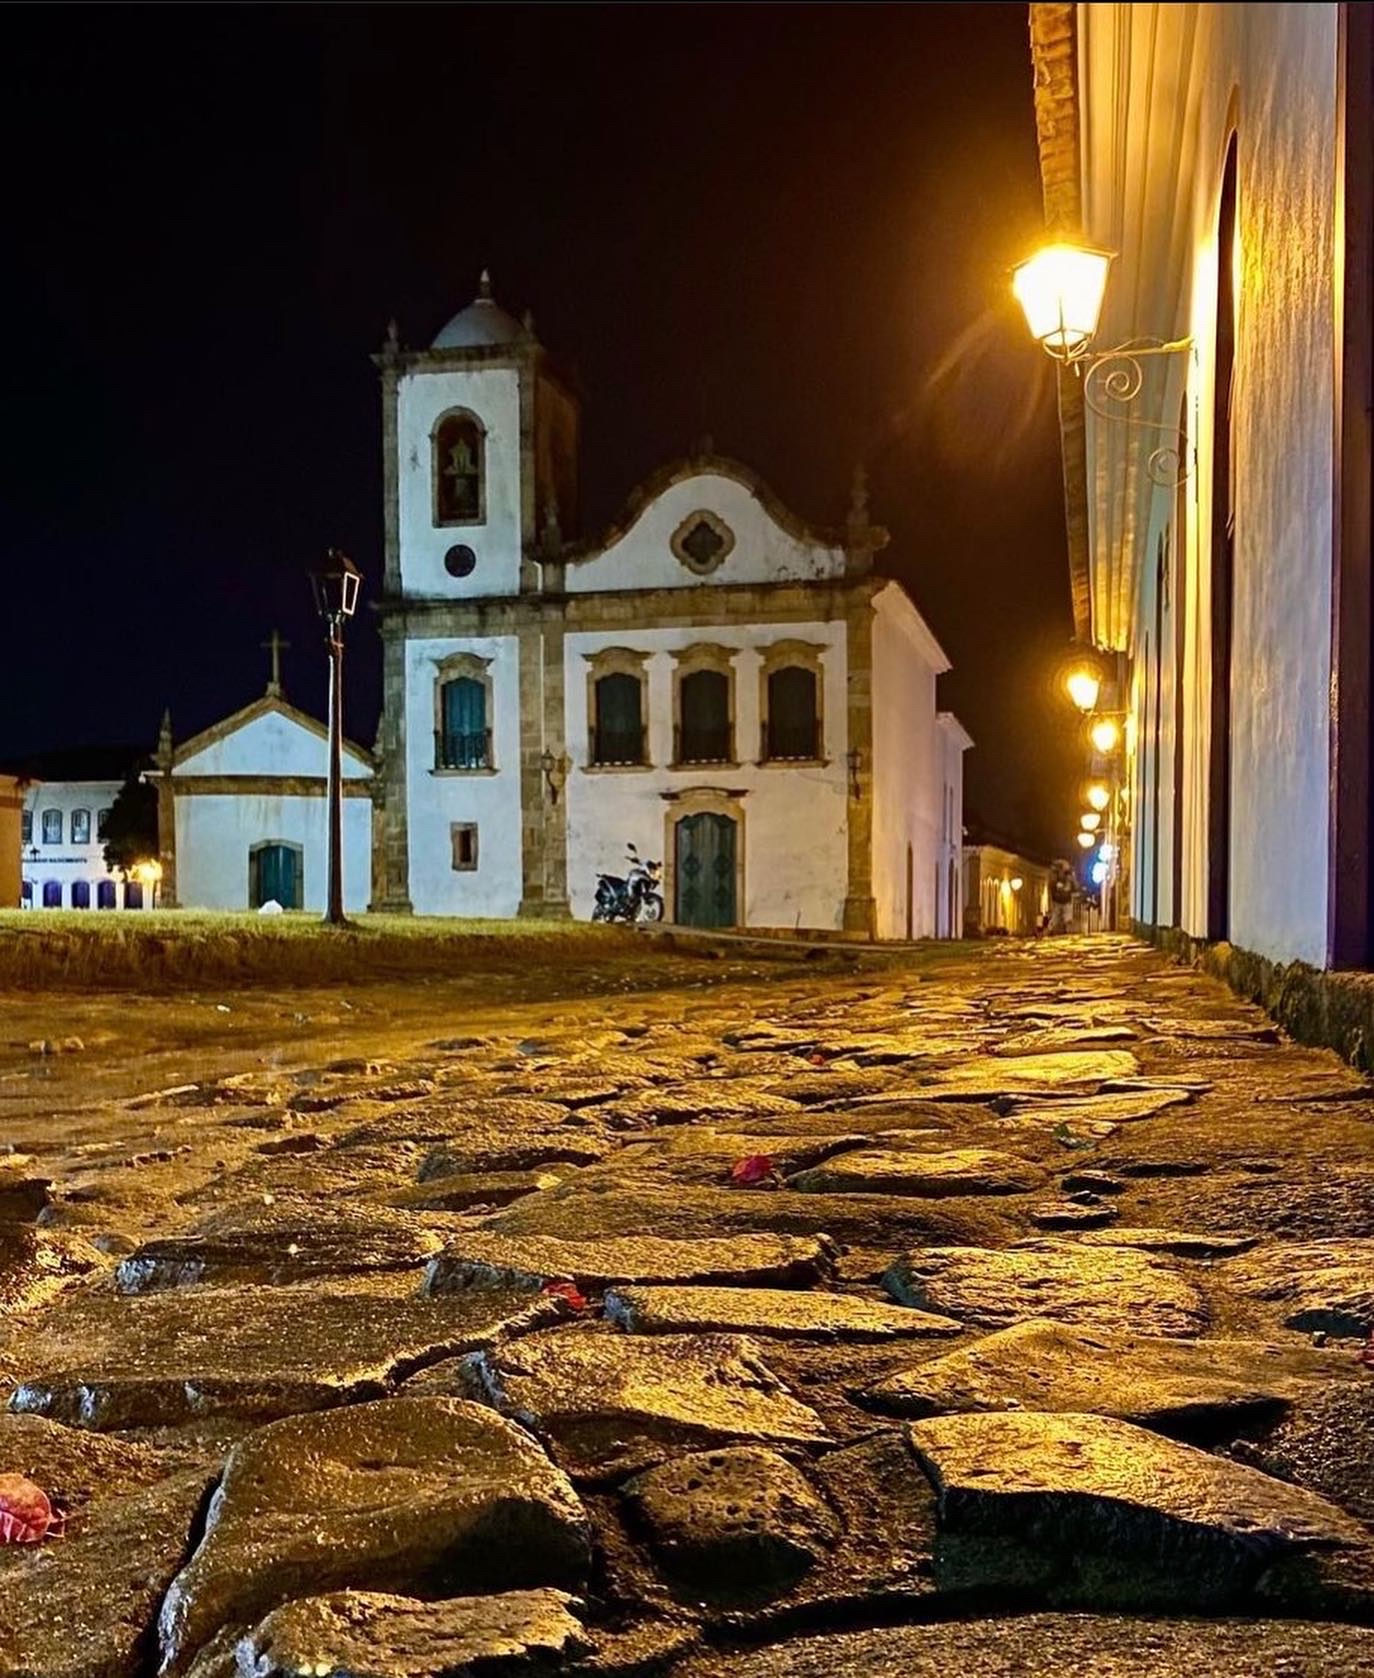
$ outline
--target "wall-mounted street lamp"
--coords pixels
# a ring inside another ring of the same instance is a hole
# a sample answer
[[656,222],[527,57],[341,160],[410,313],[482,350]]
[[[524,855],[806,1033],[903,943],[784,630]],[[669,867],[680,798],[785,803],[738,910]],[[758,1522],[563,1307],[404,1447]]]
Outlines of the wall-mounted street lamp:
[[1094,834],[1084,831],[1080,831],[1077,835],[1077,842],[1082,849],[1086,850],[1091,849],[1097,843]]
[[1100,826],[1102,818],[1100,813],[1096,811],[1083,812],[1080,818],[1080,828],[1084,831],[1090,833],[1096,833]]
[[1102,812],[1106,810],[1111,800],[1110,790],[1105,783],[1099,781],[1090,784],[1086,790],[1086,800],[1093,811]]
[[546,793],[551,803],[557,804],[562,786],[566,777],[563,761],[546,747],[541,755],[540,764],[544,778]]
[[1096,707],[1101,685],[1100,678],[1094,671],[1084,668],[1079,668],[1070,673],[1065,681],[1065,688],[1070,698],[1078,709],[1086,714],[1090,712]]
[[846,755],[846,759],[850,775],[850,796],[857,801],[861,796],[861,790],[860,774],[862,766],[862,751],[856,747],[851,747]]
[[1093,723],[1089,732],[1089,737],[1095,751],[1104,756],[1109,755],[1117,749],[1121,740],[1121,729],[1115,718],[1103,716]]
[[342,877],[342,722],[343,626],[356,612],[362,577],[356,566],[341,550],[329,549],[323,563],[309,573],[317,611],[326,628],[330,675],[329,686],[329,736],[327,792],[328,854],[328,887],[324,922],[333,925],[345,924]]
[[1193,352],[1192,337],[1171,341],[1137,337],[1108,349],[1093,349],[1113,253],[1062,241],[1043,248],[1013,270],[1012,289],[1023,309],[1030,332],[1052,358],[1075,372],[1081,379],[1084,405],[1098,418],[1148,430],[1160,438],[1146,461],[1150,479],[1161,486],[1175,487],[1190,475],[1186,438],[1178,427],[1143,419],[1126,410],[1139,394],[1144,380],[1144,363],[1148,358]]

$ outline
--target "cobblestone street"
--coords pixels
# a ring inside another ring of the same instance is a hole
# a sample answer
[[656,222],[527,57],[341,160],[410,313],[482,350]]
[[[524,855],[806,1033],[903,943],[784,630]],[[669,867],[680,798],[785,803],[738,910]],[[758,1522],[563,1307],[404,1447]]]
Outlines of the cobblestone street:
[[484,1012],[479,1023],[418,999],[402,1030],[362,998],[343,1021],[352,1048],[282,1032],[169,1085],[151,1056],[103,1077],[99,1041],[59,1056],[61,1112],[46,1120],[27,1047],[0,1092],[0,1449],[0,1474],[26,1475],[65,1513],[65,1532],[0,1550],[0,1674],[69,1678],[307,1678],[673,1671],[680,1678],[1050,1678],[1054,1674],[1348,1678],[1374,1669],[1374,1371],[1361,1353],[1374,1325],[1374,1089],[1331,1054],[1296,1046],[1218,985],[1138,945],[1106,937],[966,946],[936,958],[800,962],[689,989],[591,997]]

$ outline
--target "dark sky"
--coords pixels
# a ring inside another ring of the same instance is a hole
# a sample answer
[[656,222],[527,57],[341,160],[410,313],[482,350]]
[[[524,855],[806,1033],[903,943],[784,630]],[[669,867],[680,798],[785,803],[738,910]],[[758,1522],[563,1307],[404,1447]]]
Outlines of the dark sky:
[[[303,571],[328,544],[344,545],[374,582],[380,574],[379,406],[370,354],[394,313],[407,342],[420,345],[473,294],[484,263],[508,309],[533,308],[541,339],[576,361],[586,388],[582,492],[590,529],[606,523],[636,482],[702,434],[758,469],[802,516],[839,523],[856,459],[871,463],[873,514],[894,532],[881,566],[905,582],[956,665],[941,692],[978,741],[968,761],[969,802],[990,822],[1048,846],[1071,820],[1076,747],[1049,680],[1071,632],[1049,363],[1026,339],[1007,292],[1007,268],[1033,244],[1041,222],[1024,5],[651,6],[34,7],[7,11],[0,98],[10,232],[0,270],[8,342],[0,530],[7,582],[0,753],[154,736],[166,703],[182,736],[257,696],[266,673],[259,644],[275,624],[289,636],[288,691],[322,711],[324,674]],[[372,740],[379,696],[377,641],[370,621],[351,637],[349,731]]]

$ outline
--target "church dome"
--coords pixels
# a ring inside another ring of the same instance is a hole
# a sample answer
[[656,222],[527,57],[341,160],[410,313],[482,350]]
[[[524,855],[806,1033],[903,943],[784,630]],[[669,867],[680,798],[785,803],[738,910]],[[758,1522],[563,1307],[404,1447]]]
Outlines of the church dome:
[[483,270],[478,296],[465,308],[452,317],[435,338],[432,347],[436,349],[484,347],[513,343],[525,337],[525,330],[519,322],[502,308],[493,298],[489,273]]

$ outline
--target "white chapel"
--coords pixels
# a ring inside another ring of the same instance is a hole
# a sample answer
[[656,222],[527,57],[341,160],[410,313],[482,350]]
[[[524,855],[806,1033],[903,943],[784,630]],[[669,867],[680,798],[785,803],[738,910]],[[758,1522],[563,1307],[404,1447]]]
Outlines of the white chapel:
[[789,512],[751,471],[702,447],[641,485],[612,529],[591,543],[570,539],[577,528],[578,394],[531,329],[496,304],[485,276],[480,295],[420,351],[404,349],[393,331],[380,355],[385,466],[384,705],[373,797],[372,907],[428,915],[590,917],[598,871],[621,872],[627,843],[663,862],[667,917],[689,925],[842,929],[884,937],[955,936],[959,926],[964,729],[937,705],[937,679],[950,663],[905,589],[873,570],[887,533],[870,522],[861,480],[842,528],[816,529]]

